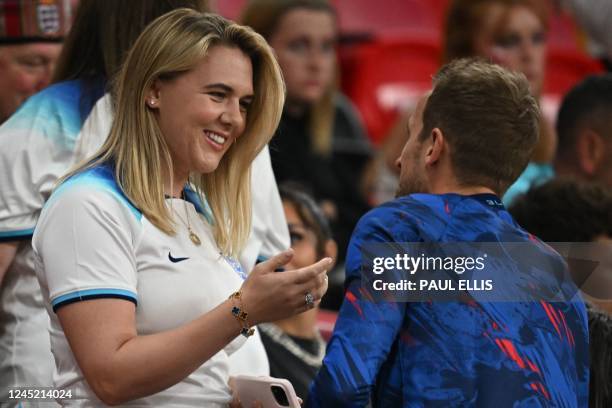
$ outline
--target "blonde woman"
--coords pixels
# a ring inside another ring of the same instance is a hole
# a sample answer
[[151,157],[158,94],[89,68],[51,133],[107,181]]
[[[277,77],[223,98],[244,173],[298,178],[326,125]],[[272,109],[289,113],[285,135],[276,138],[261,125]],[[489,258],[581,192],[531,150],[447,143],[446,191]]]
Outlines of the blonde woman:
[[325,271],[332,260],[325,259],[307,267],[277,275],[274,271],[292,259],[289,251],[256,266],[247,279],[235,257],[245,243],[250,230],[250,164],[276,129],[282,109],[284,91],[280,70],[265,40],[249,29],[212,15],[181,8],[157,19],[139,36],[115,82],[115,119],[108,139],[95,155],[64,178],[42,211],[33,240],[42,291],[51,320],[51,342],[56,361],[55,387],[65,391],[61,405],[92,406],[121,403],[130,406],[223,406],[230,402],[228,356],[252,334],[251,325],[290,316],[316,306],[328,286]]

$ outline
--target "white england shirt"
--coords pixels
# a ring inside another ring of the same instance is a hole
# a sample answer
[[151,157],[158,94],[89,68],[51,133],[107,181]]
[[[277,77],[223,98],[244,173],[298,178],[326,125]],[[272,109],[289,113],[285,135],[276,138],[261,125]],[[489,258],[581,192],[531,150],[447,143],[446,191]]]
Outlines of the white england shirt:
[[[214,240],[209,222],[196,194],[186,188],[186,200],[166,199],[176,221],[176,234],[171,236],[158,229],[128,201],[116,184],[112,167],[107,165],[91,169],[70,179],[52,195],[42,212],[32,241],[44,303],[51,318],[51,347],[58,366],[53,380],[56,388],[72,391],[72,399],[57,401],[66,406],[103,406],[88,385],[71,351],[56,315],[58,309],[74,302],[103,298],[119,298],[136,304],[136,327],[139,335],[158,333],[184,325],[216,307],[241,286],[245,276],[239,262],[222,256]],[[175,407],[214,406],[227,403],[232,399],[227,383],[229,376],[229,357],[246,339],[240,336],[181,382],[160,393],[128,403],[123,406],[171,406]],[[187,223],[203,242],[198,247],[190,240]],[[229,315],[231,324],[237,324]]]
[[[92,154],[101,146],[109,133],[113,116],[111,97],[107,94],[102,97],[101,85],[77,80],[54,84],[28,99],[16,113],[0,127],[0,241],[20,241],[18,253],[6,273],[0,292],[0,404],[8,400],[8,389],[18,387],[51,386],[54,363],[50,350],[48,327],[49,322],[34,269],[33,255],[30,240],[42,208],[48,198],[57,179],[67,172],[71,166]],[[258,257],[270,257],[289,247],[290,242],[281,202],[271,166],[267,146],[257,157],[252,166],[253,225],[247,246],[240,256],[240,261],[246,271],[251,271]],[[232,360],[232,374],[266,375],[270,373],[267,357],[257,332]],[[88,97],[87,91],[94,89],[92,96]],[[17,402],[6,406],[18,406]]]

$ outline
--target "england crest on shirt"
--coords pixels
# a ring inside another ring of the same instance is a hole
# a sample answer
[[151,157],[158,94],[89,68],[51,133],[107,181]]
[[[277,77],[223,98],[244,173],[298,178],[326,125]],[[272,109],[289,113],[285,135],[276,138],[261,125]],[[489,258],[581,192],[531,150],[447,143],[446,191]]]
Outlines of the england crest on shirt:
[[40,30],[43,34],[53,34],[57,33],[60,29],[60,13],[57,4],[40,4],[37,8],[38,25]]

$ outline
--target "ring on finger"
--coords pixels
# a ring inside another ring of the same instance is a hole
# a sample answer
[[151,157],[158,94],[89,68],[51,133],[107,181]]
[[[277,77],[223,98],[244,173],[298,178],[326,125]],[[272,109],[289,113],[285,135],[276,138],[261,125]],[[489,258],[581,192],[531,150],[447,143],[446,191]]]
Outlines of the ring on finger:
[[307,292],[305,296],[305,304],[310,308],[314,307],[315,301],[315,299],[312,293],[311,292]]

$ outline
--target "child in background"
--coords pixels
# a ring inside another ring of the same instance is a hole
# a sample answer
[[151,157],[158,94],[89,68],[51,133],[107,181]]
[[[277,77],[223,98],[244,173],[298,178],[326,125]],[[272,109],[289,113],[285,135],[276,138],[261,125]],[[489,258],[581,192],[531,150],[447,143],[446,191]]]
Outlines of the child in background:
[[[326,345],[316,326],[318,309],[316,308],[299,315],[286,319],[258,326],[261,336],[269,358],[271,376],[288,379],[292,384],[298,396],[306,400],[309,385],[320,367],[325,352]],[[311,264],[323,255],[336,260],[337,250],[336,242],[332,239],[330,227],[322,212],[311,197],[296,184],[288,183],[280,186],[280,193],[291,239],[291,246],[294,252],[291,262],[285,266],[289,269],[297,269]]]

